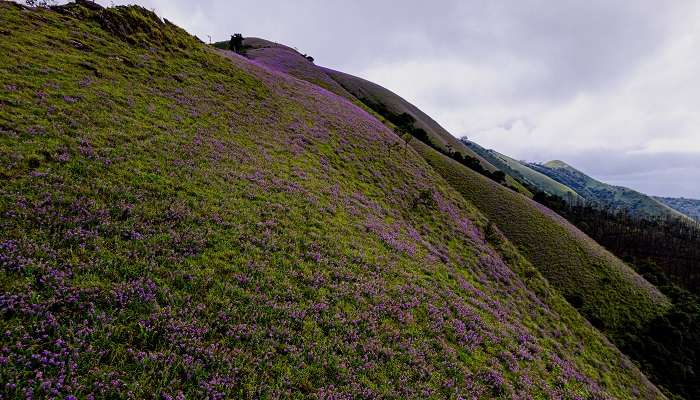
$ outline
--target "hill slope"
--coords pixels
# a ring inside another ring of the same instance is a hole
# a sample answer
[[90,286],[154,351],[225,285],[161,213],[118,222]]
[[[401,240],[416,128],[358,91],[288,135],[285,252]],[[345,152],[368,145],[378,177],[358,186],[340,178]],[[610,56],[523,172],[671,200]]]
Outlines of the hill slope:
[[[505,225],[504,231],[518,236],[513,242],[528,249],[524,253],[555,285],[567,297],[582,308],[584,314],[612,334],[617,334],[633,326],[640,326],[657,316],[666,305],[662,295],[616,258],[557,215],[546,210],[547,215],[543,215],[543,208],[533,201],[523,208],[521,196],[489,180],[487,187],[493,187],[492,196],[477,198],[466,196],[471,202],[484,211],[498,226]],[[429,122],[418,126],[430,129],[435,124],[448,138],[455,139],[429,117],[397,95],[371,82],[346,74],[317,66],[320,70],[314,74],[326,74],[336,80],[351,93],[375,108],[389,110],[394,113],[407,112]],[[566,186],[511,159],[511,165],[506,164],[507,157],[494,160],[503,166],[494,167],[510,174],[522,174],[527,171],[528,176],[558,193],[574,193],[575,199],[583,199]],[[296,77],[309,81],[310,74],[300,74],[295,72],[302,68],[286,69],[277,67],[291,62],[278,61],[266,65],[274,69],[292,73]],[[494,215],[490,213],[499,196],[502,209],[509,208],[507,215]],[[312,64],[295,52],[294,57],[295,62]],[[543,227],[550,240],[542,240]],[[461,146],[471,150],[477,150],[460,142]],[[637,281],[643,282],[642,288],[637,288]],[[469,154],[480,156],[478,150]],[[513,163],[522,166],[517,170]],[[445,176],[450,183],[453,177]],[[620,285],[624,288],[618,291]]]
[[528,187],[534,188],[547,194],[560,197],[576,204],[583,202],[585,199],[579,195],[572,189],[566,186],[514,159],[490,149],[486,149],[471,141],[463,140],[463,143],[475,152],[480,155],[492,164]]
[[656,289],[619,260],[558,215],[526,197],[511,191],[475,173],[424,145],[416,143],[415,147],[435,169],[468,200],[475,204],[490,218],[510,241],[514,243],[526,258],[532,262],[556,288],[590,320],[596,325],[613,336],[623,334],[625,330],[645,325],[667,307],[667,301]]
[[541,164],[529,164],[532,168],[573,189],[587,200],[595,203],[601,207],[608,208],[614,211],[627,211],[635,215],[647,217],[665,217],[688,218],[675,210],[646,195],[628,188],[610,185],[596,180],[580,171],[561,161],[556,160]]
[[232,53],[223,58],[175,26],[136,6],[94,10],[74,5],[48,10],[29,10],[4,1],[0,5],[0,92],[0,158],[2,165],[0,196],[0,306],[2,337],[1,397],[218,398],[316,397],[321,398],[388,398],[526,397],[661,398],[660,394],[639,371],[571,308],[505,240],[484,241],[485,219],[415,153],[391,151],[398,137],[369,114],[339,96],[311,84],[263,68]]

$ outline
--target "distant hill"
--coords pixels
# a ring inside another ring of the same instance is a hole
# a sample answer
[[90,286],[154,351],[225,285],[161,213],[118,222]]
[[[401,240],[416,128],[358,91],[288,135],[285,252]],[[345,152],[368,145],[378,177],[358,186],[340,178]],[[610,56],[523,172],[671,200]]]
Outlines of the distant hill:
[[688,218],[683,214],[649,196],[628,188],[610,185],[594,179],[562,161],[556,160],[541,164],[528,164],[531,168],[571,188],[588,201],[593,202],[601,207],[616,211],[625,211],[637,216],[652,217],[663,217]]
[[485,159],[498,168],[522,183],[527,187],[533,188],[552,196],[558,196],[570,202],[576,203],[580,203],[586,200],[572,189],[537,171],[531,168],[527,165],[491,149],[486,149],[474,142],[464,139],[461,141]]
[[695,199],[683,198],[657,197],[653,197],[658,201],[692,218],[697,221],[700,221],[700,200]]

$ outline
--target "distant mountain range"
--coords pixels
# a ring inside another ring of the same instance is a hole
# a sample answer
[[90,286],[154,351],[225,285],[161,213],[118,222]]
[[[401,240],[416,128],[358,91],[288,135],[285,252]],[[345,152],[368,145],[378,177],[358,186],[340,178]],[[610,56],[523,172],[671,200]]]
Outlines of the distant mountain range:
[[690,218],[698,220],[700,216],[700,200],[653,197],[625,187],[611,185],[597,180],[587,175],[581,171],[562,161],[556,160],[543,163],[530,163],[516,160],[492,149],[486,149],[473,141],[462,138],[462,143],[491,164],[522,184],[532,192],[542,192],[551,196],[556,196],[571,204],[580,204],[584,203],[617,212],[624,211],[636,216],[657,218],[656,217]]

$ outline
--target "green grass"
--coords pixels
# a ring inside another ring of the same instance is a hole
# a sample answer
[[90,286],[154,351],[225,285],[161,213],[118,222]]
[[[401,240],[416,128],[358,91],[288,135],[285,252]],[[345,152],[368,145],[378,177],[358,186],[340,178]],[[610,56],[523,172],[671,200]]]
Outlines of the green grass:
[[136,6],[94,11],[72,4],[59,12],[26,9],[5,1],[0,4],[0,216],[0,397],[5,398],[205,398],[455,398],[468,395],[480,398],[660,398],[660,394],[635,367],[575,312],[461,194],[380,121],[342,97],[279,73],[274,73],[236,55],[215,51],[175,26]]

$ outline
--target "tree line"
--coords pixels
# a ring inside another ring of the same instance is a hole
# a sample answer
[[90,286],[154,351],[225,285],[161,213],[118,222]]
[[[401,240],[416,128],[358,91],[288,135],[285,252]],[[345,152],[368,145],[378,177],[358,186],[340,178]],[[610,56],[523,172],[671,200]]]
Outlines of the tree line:
[[619,211],[592,205],[571,203],[557,196],[552,196],[539,192],[533,198],[558,213],[617,256],[632,264],[642,262],[655,264],[665,271],[671,278],[684,287],[696,293],[700,292],[700,225],[696,222],[674,217],[640,217],[623,210]]

